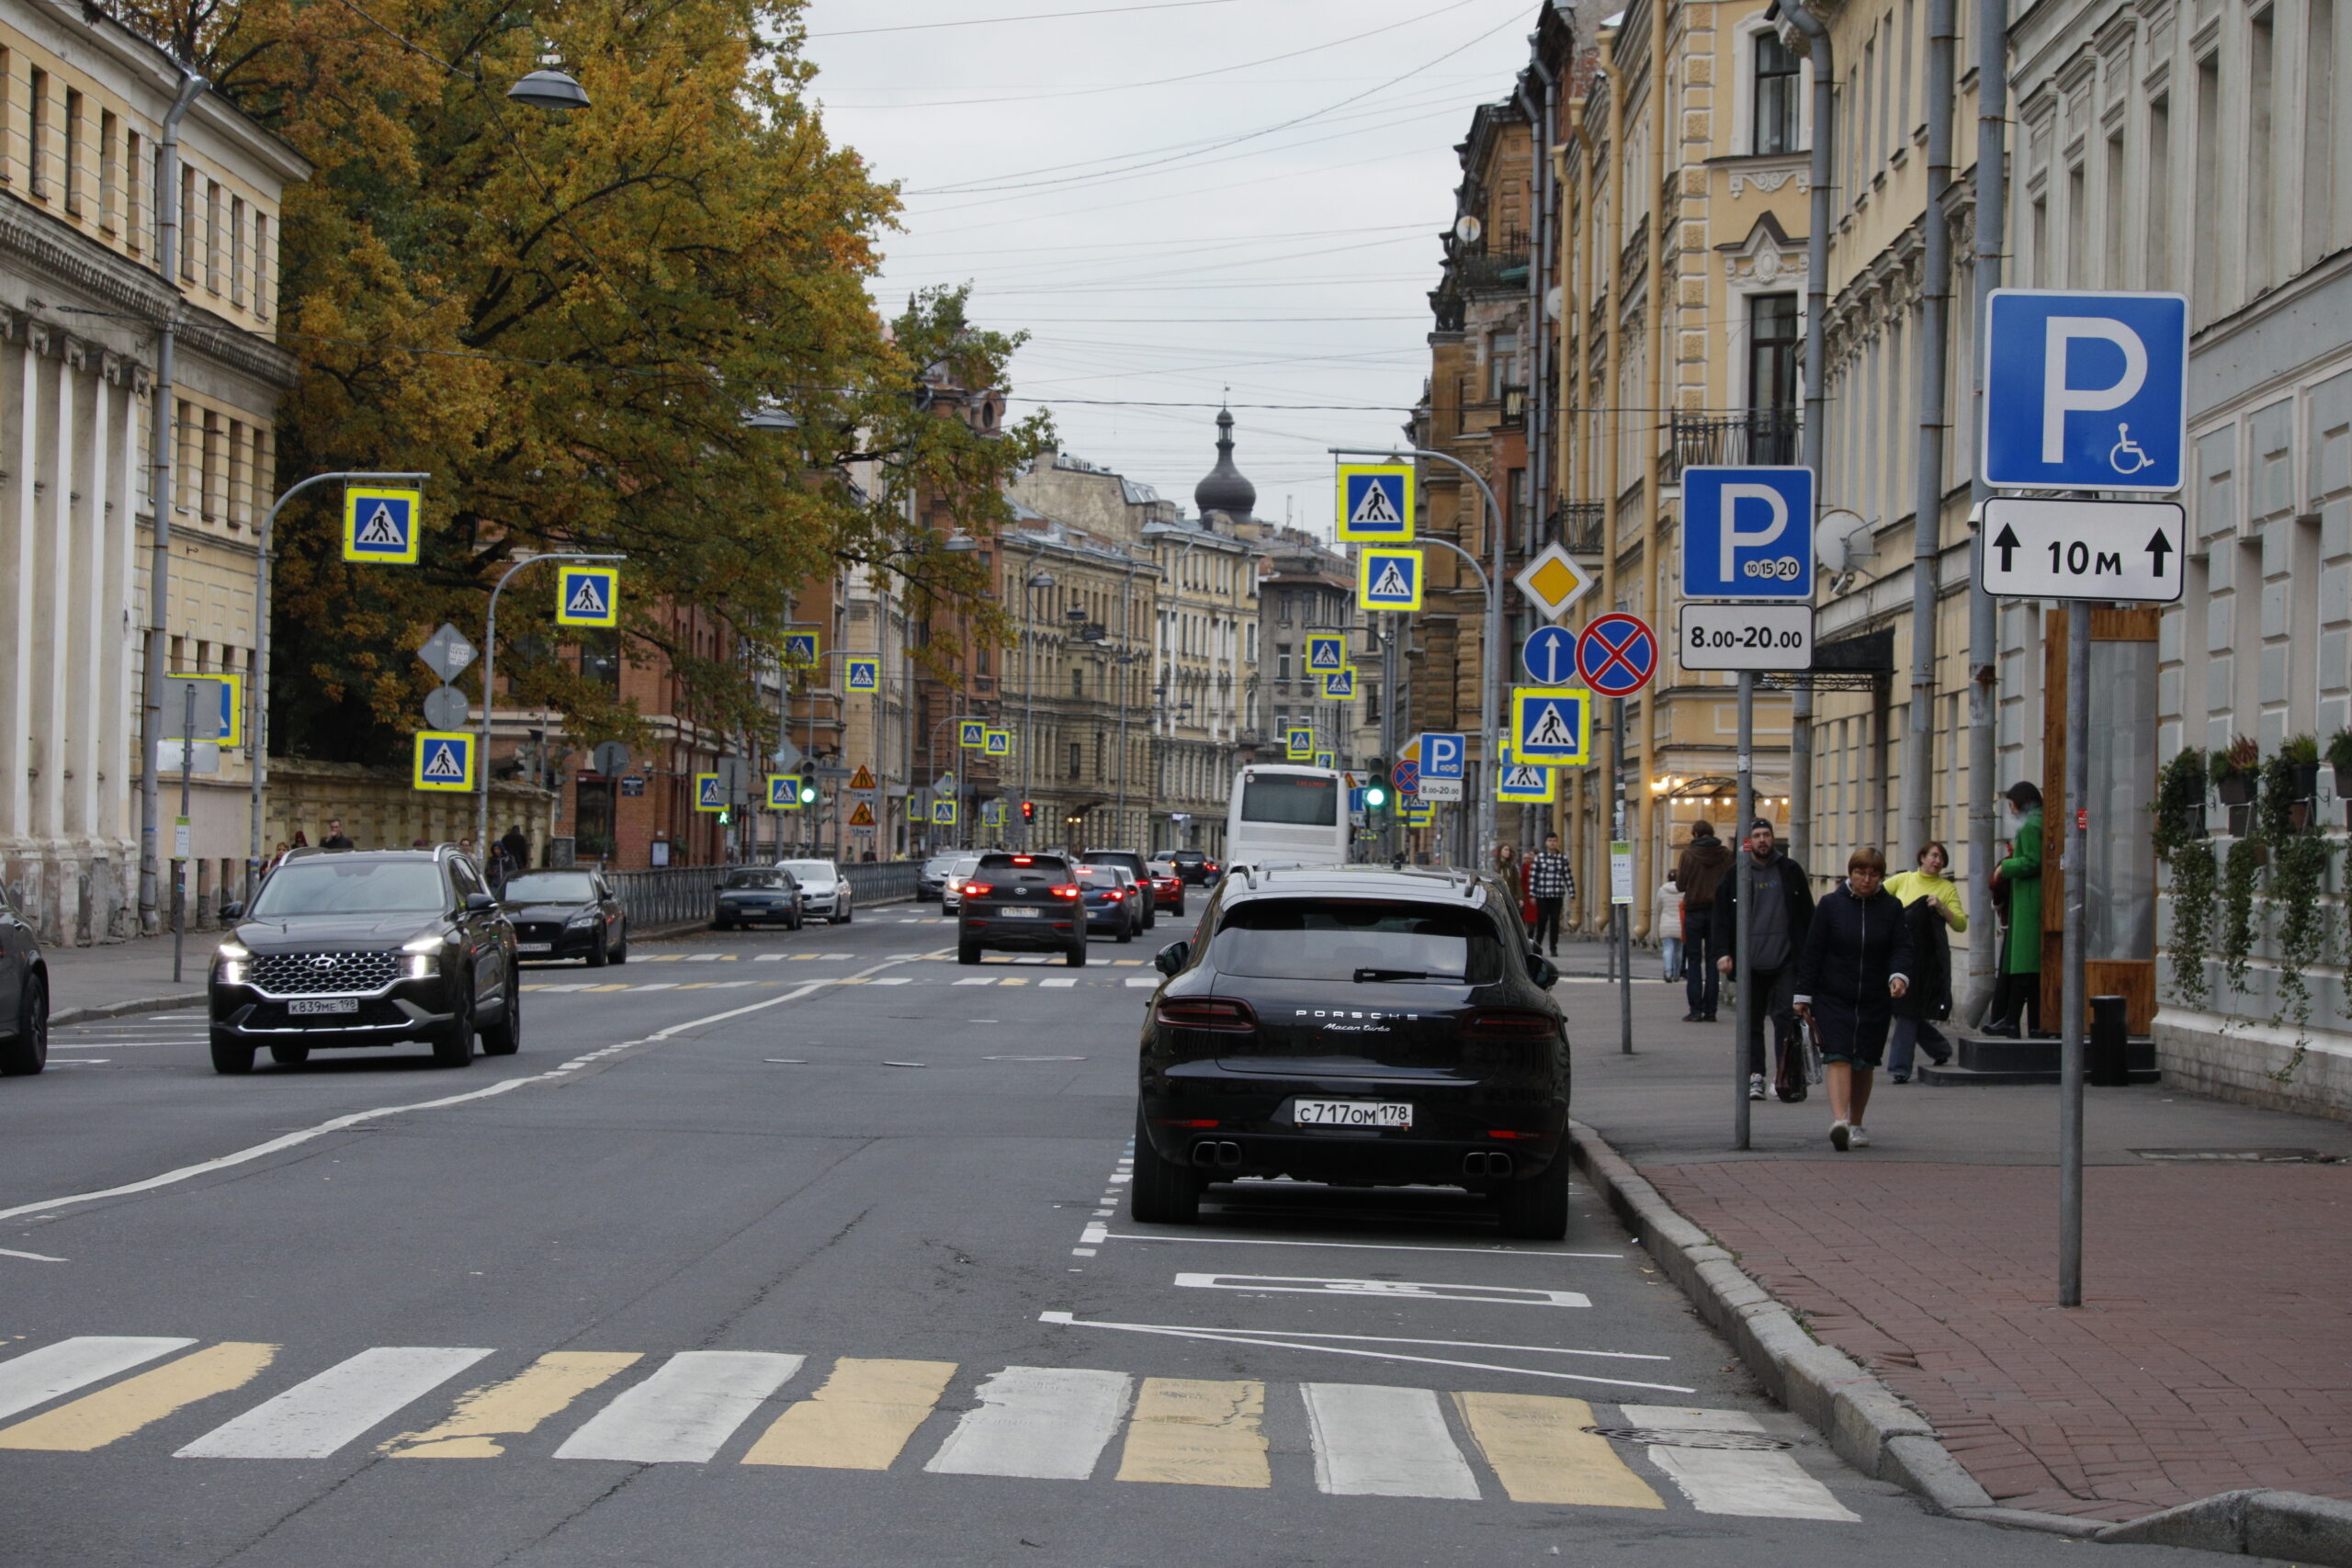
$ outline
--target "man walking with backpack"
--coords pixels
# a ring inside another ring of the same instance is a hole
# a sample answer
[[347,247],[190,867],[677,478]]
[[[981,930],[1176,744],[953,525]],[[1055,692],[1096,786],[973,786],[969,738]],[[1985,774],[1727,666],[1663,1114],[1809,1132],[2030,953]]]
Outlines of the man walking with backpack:
[[1684,951],[1683,975],[1689,1006],[1683,1021],[1715,1021],[1717,1012],[1720,977],[1715,960],[1730,951],[1731,930],[1727,923],[1717,925],[1713,917],[1722,883],[1733,863],[1733,855],[1716,836],[1710,822],[1702,819],[1692,823],[1690,840],[1678,860],[1674,881],[1680,894]]

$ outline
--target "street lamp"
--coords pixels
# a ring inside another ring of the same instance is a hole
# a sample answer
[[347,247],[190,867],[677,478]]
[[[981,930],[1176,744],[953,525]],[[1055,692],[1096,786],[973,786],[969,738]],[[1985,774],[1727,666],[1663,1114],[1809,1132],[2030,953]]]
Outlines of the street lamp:
[[[1031,796],[1034,785],[1035,721],[1035,592],[1056,587],[1056,579],[1042,570],[1035,570],[1025,581],[1023,637],[1026,644],[1024,708],[1023,744],[1023,799],[1025,804]],[[1034,848],[1025,815],[1020,846],[1024,850]]]
[[554,110],[571,110],[588,107],[590,100],[580,83],[567,72],[552,66],[544,66],[518,79],[505,93],[508,98],[537,107]]
[[495,621],[499,599],[509,580],[526,566],[547,560],[601,561],[628,559],[627,555],[564,552],[539,554],[520,552],[492,589],[486,615],[486,634],[482,648],[482,717],[476,762],[480,783],[476,854],[485,853],[489,840],[488,832],[491,773],[489,761],[494,695]]

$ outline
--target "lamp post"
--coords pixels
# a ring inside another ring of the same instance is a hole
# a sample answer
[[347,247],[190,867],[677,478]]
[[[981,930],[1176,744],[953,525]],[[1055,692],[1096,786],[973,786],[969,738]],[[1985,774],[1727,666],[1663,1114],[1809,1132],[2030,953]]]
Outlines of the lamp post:
[[[1023,744],[1023,801],[1025,809],[1033,792],[1035,744],[1035,674],[1036,633],[1035,624],[1035,592],[1056,586],[1056,579],[1041,570],[1033,571],[1024,583],[1023,637],[1025,641],[1024,712]],[[1023,809],[1020,848],[1025,851],[1033,849],[1027,812]]]
[[562,552],[543,554],[526,553],[518,556],[492,589],[486,615],[486,635],[483,645],[482,712],[477,763],[480,778],[476,854],[483,853],[489,841],[488,829],[491,774],[489,761],[494,694],[494,671],[497,605],[505,586],[514,574],[533,563],[549,560],[591,561],[622,560],[628,558],[622,554]]

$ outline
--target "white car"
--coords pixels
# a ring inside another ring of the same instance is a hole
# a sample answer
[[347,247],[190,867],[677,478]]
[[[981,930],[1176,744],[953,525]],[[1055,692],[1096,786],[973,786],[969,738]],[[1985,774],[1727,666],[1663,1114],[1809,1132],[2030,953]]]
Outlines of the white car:
[[961,902],[960,892],[963,882],[976,872],[979,863],[979,856],[975,854],[958,857],[949,871],[943,890],[943,911],[959,910]]
[[825,860],[789,860],[777,863],[801,885],[804,918],[825,920],[831,924],[850,923],[854,917],[854,893],[836,863]]

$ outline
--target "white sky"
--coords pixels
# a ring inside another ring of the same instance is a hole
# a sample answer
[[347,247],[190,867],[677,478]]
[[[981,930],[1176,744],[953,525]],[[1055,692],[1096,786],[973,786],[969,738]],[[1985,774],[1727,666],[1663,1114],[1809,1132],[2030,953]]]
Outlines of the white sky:
[[[901,187],[907,210],[874,292],[888,314],[916,287],[970,282],[978,322],[1033,334],[1014,363],[1012,393],[1052,409],[1066,450],[1152,484],[1190,510],[1193,487],[1214,463],[1215,405],[1229,386],[1237,422],[1237,464],[1259,487],[1258,515],[1331,529],[1330,445],[1391,446],[1427,372],[1428,305],[1472,108],[1510,94],[1539,12],[1533,0],[810,0],[808,50],[829,131]],[[1001,19],[1096,9],[1111,14]]]

